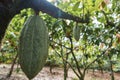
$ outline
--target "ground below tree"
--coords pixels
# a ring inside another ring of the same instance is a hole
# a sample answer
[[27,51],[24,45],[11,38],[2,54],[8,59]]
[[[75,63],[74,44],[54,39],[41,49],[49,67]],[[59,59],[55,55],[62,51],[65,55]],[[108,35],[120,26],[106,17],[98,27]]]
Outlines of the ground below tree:
[[[63,69],[62,68],[58,68],[57,66],[57,68],[53,68],[53,73],[50,73],[49,68],[50,67],[44,67],[42,70],[33,80],[63,80],[64,74]],[[93,73],[90,69],[86,75],[85,80],[110,80],[110,76],[109,72],[104,72],[104,74],[100,74],[102,73],[99,71],[95,71],[94,75]],[[17,73],[16,67],[16,65],[14,69],[12,76],[7,80],[29,80],[27,78],[21,70],[18,72]],[[8,72],[9,72],[10,68],[11,65],[5,64],[0,64],[0,80],[3,76],[4,78]],[[66,80],[77,80],[77,78],[74,73],[70,68],[69,70],[68,79]],[[120,80],[120,73],[115,73],[115,80]]]

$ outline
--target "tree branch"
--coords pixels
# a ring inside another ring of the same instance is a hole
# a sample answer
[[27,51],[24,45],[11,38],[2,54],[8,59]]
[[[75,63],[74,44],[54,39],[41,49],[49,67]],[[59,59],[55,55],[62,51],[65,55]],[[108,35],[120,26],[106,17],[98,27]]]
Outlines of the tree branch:
[[[62,57],[62,55],[60,55],[54,48],[54,50],[58,56],[62,58],[63,60],[64,61],[69,64],[69,65],[73,71],[77,76],[77,77],[81,78],[81,77],[76,71],[72,65],[69,63],[71,62],[69,62]],[[53,48],[52,45],[51,48]]]
[[80,69],[80,67],[76,57],[75,56],[74,52],[73,51],[73,42],[71,37],[69,37],[70,42],[71,46],[71,52],[73,57],[76,64],[77,69],[80,75],[82,76],[83,75]]
[[17,8],[17,12],[18,12],[23,9],[27,8],[31,8],[35,10],[36,11],[43,11],[41,12],[46,13],[50,15],[55,18],[59,18],[72,20],[77,22],[84,23],[88,23],[88,20],[87,19],[85,20],[76,16],[71,15],[66,12],[63,11],[55,6],[49,2],[45,0],[22,0],[19,2],[15,2],[15,7]]

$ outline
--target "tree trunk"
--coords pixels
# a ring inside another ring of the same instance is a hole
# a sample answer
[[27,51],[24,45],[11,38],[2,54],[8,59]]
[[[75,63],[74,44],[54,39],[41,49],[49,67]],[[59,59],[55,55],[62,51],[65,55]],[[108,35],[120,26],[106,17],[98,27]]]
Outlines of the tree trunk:
[[111,80],[115,80],[114,76],[114,72],[112,66],[113,65],[111,59],[110,55],[108,55],[109,59],[110,66],[110,70]]
[[1,42],[1,41],[5,34],[5,32],[9,23],[11,19],[9,14],[9,10],[3,5],[2,4],[1,2],[0,5],[0,44]]

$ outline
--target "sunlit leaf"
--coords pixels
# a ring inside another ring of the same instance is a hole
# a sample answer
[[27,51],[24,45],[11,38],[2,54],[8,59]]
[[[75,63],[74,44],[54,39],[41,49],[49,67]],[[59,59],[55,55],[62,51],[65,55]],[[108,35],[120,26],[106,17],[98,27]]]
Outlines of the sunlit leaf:
[[74,11],[78,9],[80,4],[80,1],[78,1],[73,7],[73,11]]

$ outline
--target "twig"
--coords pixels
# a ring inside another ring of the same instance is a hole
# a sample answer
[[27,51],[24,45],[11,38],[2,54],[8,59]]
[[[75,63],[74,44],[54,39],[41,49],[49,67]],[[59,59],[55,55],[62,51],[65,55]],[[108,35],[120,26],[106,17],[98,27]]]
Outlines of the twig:
[[7,78],[11,77],[13,70],[14,66],[18,56],[18,53],[17,53],[13,61],[12,65],[8,74],[6,77]]
[[70,48],[65,46],[66,45],[63,45],[52,40],[49,40],[54,43],[67,49],[70,50]]
[[115,27],[115,24],[113,22],[109,21],[109,20],[105,12],[103,10],[101,11],[104,15],[108,26],[109,25],[113,27]]

